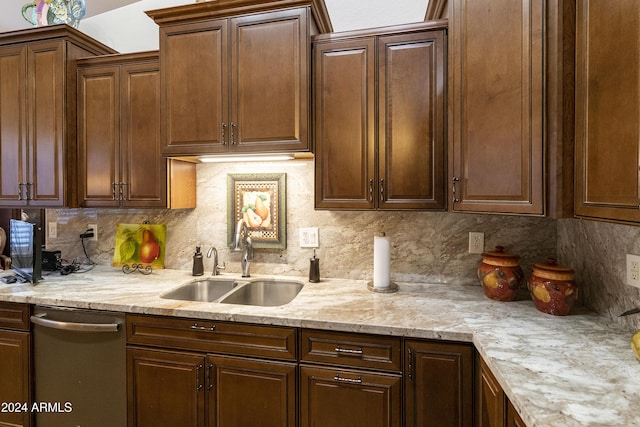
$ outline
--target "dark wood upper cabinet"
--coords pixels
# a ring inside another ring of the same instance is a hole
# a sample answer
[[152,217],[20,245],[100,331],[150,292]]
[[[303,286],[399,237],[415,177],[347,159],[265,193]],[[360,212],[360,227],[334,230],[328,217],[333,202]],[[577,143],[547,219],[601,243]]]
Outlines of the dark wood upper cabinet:
[[545,28],[545,2],[529,0],[453,0],[449,12],[450,34],[449,53],[449,159],[452,211],[462,211],[544,215],[546,189],[544,152]]
[[315,207],[322,209],[445,209],[445,95],[446,22],[434,22],[370,30],[321,35],[314,38],[315,168]]
[[297,7],[283,9],[274,4],[239,1],[229,8],[208,2],[146,12],[160,25],[161,78],[162,155],[169,156],[291,151],[307,151],[311,150],[310,127],[310,113],[311,35],[331,28],[322,1],[297,2]]
[[[83,207],[150,207],[195,208],[195,164],[176,160],[168,160],[160,155],[160,81],[157,52],[148,52],[78,60],[78,190],[79,204]],[[180,187],[180,191],[171,190]]]
[[375,165],[375,38],[360,39],[314,44],[315,130],[315,208],[337,209],[341,208],[370,209],[375,207],[373,192]]
[[55,26],[4,33],[0,37],[0,205],[7,207],[72,207],[76,205],[75,194],[76,154],[76,113],[75,102],[76,80],[75,59],[79,57],[106,54],[114,51],[76,30],[63,24]]
[[577,216],[627,222],[640,222],[639,152],[640,148],[640,61],[638,54],[640,47],[640,2],[629,0],[610,2],[595,0],[581,0],[577,2],[576,67],[576,85],[575,212]]

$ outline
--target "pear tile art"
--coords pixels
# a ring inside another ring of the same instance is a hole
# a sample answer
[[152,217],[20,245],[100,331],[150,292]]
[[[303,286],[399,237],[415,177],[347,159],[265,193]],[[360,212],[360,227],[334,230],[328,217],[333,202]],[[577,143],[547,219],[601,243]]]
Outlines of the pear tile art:
[[131,265],[142,264],[155,269],[164,268],[164,259],[166,239],[166,224],[117,224],[113,266],[119,267],[125,265]]

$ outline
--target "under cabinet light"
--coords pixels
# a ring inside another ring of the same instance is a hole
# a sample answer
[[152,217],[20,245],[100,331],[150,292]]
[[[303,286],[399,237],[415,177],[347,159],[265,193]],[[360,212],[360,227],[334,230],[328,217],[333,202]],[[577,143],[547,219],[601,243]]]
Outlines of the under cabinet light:
[[278,154],[276,155],[257,155],[235,156],[217,156],[199,157],[200,162],[206,163],[225,162],[248,162],[263,161],[261,162],[277,161],[292,160],[296,157],[292,154]]

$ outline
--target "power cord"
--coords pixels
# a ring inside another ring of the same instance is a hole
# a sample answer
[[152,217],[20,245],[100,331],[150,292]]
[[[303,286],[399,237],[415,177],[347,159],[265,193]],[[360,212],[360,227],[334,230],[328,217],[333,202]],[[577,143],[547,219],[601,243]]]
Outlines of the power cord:
[[87,267],[83,268],[82,267],[83,264],[79,263],[77,260],[73,260],[71,264],[64,266],[61,270],[61,274],[64,275],[72,273],[82,273],[87,272],[93,269],[96,265],[91,259],[87,251],[85,243],[85,238],[90,238],[94,236],[94,232],[92,228],[90,228],[80,235],[81,242],[84,254],[87,260]]

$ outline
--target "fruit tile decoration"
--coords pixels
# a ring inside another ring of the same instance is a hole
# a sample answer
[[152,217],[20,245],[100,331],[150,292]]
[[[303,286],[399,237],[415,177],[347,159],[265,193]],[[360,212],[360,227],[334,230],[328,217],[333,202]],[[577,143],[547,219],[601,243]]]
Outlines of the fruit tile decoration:
[[164,268],[164,259],[166,239],[166,224],[117,224],[116,237],[113,266],[120,267],[124,265],[141,264],[145,266],[150,266],[154,269],[160,268]]
[[227,222],[228,245],[232,246],[238,222],[243,220],[247,225],[253,248],[260,248],[286,249],[286,173],[252,173],[250,174],[227,174],[228,215]]

